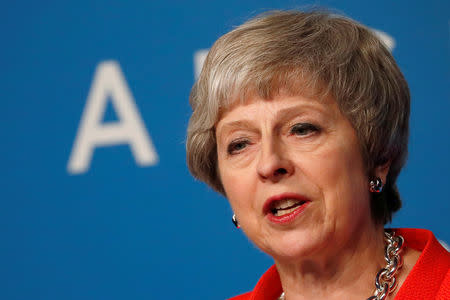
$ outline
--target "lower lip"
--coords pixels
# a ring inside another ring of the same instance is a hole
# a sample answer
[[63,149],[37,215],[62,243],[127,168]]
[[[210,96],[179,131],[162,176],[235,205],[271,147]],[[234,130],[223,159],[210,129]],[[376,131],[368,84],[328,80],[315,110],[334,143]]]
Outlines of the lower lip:
[[303,212],[310,203],[311,202],[306,202],[300,206],[295,210],[287,214],[280,216],[276,216],[271,213],[267,214],[267,217],[271,222],[279,224],[287,224],[293,222],[296,218],[298,216]]

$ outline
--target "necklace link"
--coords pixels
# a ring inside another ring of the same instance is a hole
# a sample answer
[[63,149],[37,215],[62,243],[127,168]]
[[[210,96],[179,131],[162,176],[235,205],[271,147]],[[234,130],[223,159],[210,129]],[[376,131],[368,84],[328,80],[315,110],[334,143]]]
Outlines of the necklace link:
[[370,297],[366,300],[385,300],[387,296],[395,291],[397,287],[397,281],[395,276],[403,265],[403,260],[402,253],[404,246],[404,239],[401,235],[396,236],[394,232],[384,231],[386,247],[385,245],[385,260],[387,265],[378,272],[375,279],[375,286],[376,288],[373,296]]

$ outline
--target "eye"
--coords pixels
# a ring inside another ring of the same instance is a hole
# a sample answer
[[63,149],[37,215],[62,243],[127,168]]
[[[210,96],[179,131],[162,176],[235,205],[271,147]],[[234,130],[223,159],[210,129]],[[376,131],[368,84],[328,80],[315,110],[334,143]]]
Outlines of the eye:
[[290,130],[290,134],[298,136],[306,136],[314,133],[319,131],[319,128],[316,126],[312,124],[308,123],[300,123],[293,125]]
[[249,141],[245,139],[241,140],[236,140],[230,143],[227,148],[227,153],[231,155],[236,154],[237,154],[245,148],[249,143]]

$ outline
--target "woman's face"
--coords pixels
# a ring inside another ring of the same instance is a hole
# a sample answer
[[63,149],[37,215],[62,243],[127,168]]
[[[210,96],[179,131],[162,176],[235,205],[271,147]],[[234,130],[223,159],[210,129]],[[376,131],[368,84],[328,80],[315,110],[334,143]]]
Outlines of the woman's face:
[[321,255],[325,252],[339,250],[335,247],[347,247],[352,240],[352,236],[357,236],[371,231],[364,227],[372,225],[369,201],[368,182],[356,133],[348,120],[344,117],[333,99],[316,100],[300,96],[278,96],[271,100],[265,100],[255,97],[250,99],[244,104],[237,104],[223,114],[216,127],[219,172],[226,194],[242,228],[250,239],[262,250],[275,258],[284,259]]

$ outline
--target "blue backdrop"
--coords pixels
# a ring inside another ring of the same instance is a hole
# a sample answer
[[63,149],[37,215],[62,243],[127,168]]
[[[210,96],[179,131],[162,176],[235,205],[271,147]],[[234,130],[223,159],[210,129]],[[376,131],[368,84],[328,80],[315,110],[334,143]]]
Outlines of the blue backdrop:
[[[121,1],[80,0],[76,1],[3,1],[0,5],[0,92],[2,105],[0,163],[3,171],[0,177],[0,299],[223,299],[252,288],[260,274],[271,264],[271,260],[250,244],[242,232],[235,230],[230,220],[231,212],[226,200],[191,178],[185,165],[185,130],[190,113],[188,94],[194,81],[195,67],[194,57],[198,50],[209,48],[218,37],[252,16],[265,10],[301,7],[312,2],[294,1]],[[409,161],[398,182],[405,206],[396,216],[392,226],[429,228],[442,240],[450,243],[449,216],[450,125],[449,116],[449,36],[450,2],[442,0],[416,1],[330,1],[312,3],[333,8],[391,36],[395,42],[393,52],[410,85],[412,96],[411,136]],[[70,162],[86,116],[89,99],[98,104],[103,101],[105,110],[96,108],[105,130],[128,116],[138,116],[137,130],[141,135],[127,141],[113,135],[91,149],[94,155],[78,153],[84,162],[71,169]],[[100,65],[109,67],[102,75]],[[96,69],[100,84],[94,81]]]

